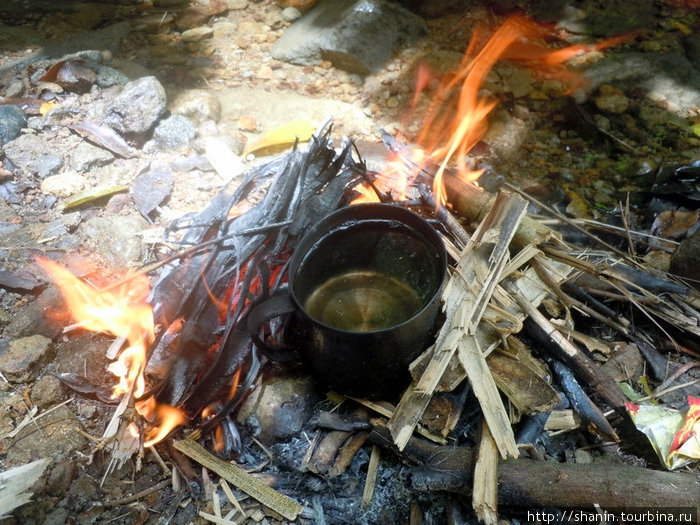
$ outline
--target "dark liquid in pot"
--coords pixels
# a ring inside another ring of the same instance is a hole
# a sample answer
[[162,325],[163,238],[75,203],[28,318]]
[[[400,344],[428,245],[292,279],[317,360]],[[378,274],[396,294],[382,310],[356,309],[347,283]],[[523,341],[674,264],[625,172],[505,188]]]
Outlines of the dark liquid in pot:
[[422,308],[423,302],[414,289],[399,280],[381,273],[364,271],[351,271],[329,279],[314,290],[305,301],[304,308],[313,318],[335,328],[353,332],[367,332],[381,330],[401,323],[409,319]]

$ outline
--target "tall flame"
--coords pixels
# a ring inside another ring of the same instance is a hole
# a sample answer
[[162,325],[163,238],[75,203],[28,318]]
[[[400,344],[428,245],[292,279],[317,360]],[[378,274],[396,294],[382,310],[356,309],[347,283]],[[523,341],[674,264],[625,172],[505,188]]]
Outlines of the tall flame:
[[[124,337],[128,344],[115,361],[108,366],[108,370],[117,377],[118,381],[111,392],[113,398],[131,394],[136,400],[143,395],[146,389],[146,385],[143,373],[147,354],[147,349],[154,340],[154,325],[152,309],[146,301],[150,289],[147,277],[141,274],[133,276],[126,284],[110,289],[100,290],[80,280],[62,266],[48,259],[38,257],[37,262],[49,275],[59,288],[72,315],[78,325],[88,331],[107,333],[116,337]],[[146,435],[145,446],[151,446],[167,435],[170,431],[184,422],[185,418],[178,409],[164,405],[158,405],[154,398],[136,401],[135,407],[138,413],[148,421],[156,424]]]
[[[518,61],[538,72],[561,81],[572,91],[583,84],[583,77],[567,68],[563,63],[577,55],[615,45],[631,35],[626,35],[595,44],[580,44],[553,49],[544,43],[544,39],[554,39],[558,36],[553,29],[520,16],[511,16],[494,33],[481,28],[476,28],[464,55],[459,68],[443,78],[429,105],[420,130],[414,140],[417,148],[427,161],[438,166],[433,185],[433,191],[440,206],[446,202],[446,193],[443,178],[448,167],[454,168],[463,180],[473,183],[481,174],[483,170],[472,170],[468,164],[466,155],[479,141],[488,129],[488,115],[497,106],[497,101],[480,95],[484,80],[498,60],[504,59]],[[429,73],[426,67],[420,66],[417,73],[416,90],[412,102],[412,110],[416,109],[420,94],[430,83]],[[414,156],[411,161],[420,167],[421,159]],[[390,166],[389,171],[394,174],[395,169]]]

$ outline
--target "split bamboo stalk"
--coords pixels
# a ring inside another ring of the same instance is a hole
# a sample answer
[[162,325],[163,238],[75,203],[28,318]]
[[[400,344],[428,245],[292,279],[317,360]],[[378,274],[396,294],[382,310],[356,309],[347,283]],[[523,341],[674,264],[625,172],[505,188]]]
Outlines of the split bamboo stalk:
[[467,244],[454,271],[443,292],[444,309],[446,318],[435,343],[431,358],[417,381],[408,388],[398,405],[388,425],[398,447],[402,448],[411,436],[453,357],[457,353],[459,360],[469,379],[503,457],[517,457],[518,451],[508,416],[485,360],[485,356],[477,340],[480,321],[502,276],[503,270],[508,261],[509,247],[518,225],[526,213],[526,202],[520,197],[510,194],[500,194]]
[[174,448],[188,456],[201,465],[214,472],[267,507],[293,522],[303,510],[300,504],[270,487],[246,472],[236,465],[221,460],[214,456],[193,440],[185,439],[173,443]]
[[494,525],[498,523],[498,451],[486,421],[482,419],[479,445],[474,470],[474,479],[472,497],[472,506],[479,519],[487,525]]

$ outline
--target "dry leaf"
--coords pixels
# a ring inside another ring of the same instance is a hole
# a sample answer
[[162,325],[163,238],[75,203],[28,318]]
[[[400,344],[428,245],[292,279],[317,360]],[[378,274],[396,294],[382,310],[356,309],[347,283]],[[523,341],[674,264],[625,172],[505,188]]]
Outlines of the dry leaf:
[[300,142],[308,142],[316,129],[309,121],[296,121],[280,127],[266,134],[258,141],[251,145],[246,149],[245,154],[251,153],[266,154],[278,153],[293,146],[297,140]]

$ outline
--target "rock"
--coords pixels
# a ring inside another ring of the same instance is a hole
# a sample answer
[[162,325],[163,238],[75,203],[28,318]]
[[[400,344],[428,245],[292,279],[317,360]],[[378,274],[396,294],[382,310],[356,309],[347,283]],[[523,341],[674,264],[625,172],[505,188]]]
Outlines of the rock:
[[42,154],[28,164],[27,168],[32,174],[36,174],[39,178],[44,178],[58,171],[63,165],[63,160],[59,155],[53,154]]
[[317,2],[317,0],[277,0],[277,4],[284,9],[287,8],[293,8],[298,10],[301,12],[305,12],[312,8]]
[[227,0],[227,6],[229,10],[242,10],[247,8],[248,6],[248,1],[246,0]]
[[239,118],[238,126],[239,130],[249,132],[260,132],[260,125],[256,118],[252,116],[248,115],[244,115]]
[[91,170],[111,163],[115,158],[112,153],[104,149],[86,142],[82,142],[75,150],[72,155],[70,162],[73,169],[79,172],[87,172]]
[[183,32],[181,36],[183,41],[189,43],[198,42],[213,35],[213,28],[205,26],[201,26],[195,28],[189,29]]
[[230,38],[236,35],[238,26],[237,24],[227,21],[220,21],[212,24],[213,38]]
[[601,86],[600,86],[598,95],[594,97],[594,102],[597,108],[608,113],[619,114],[626,112],[629,106],[629,100],[621,89],[606,84]]
[[63,198],[68,197],[86,188],[88,183],[86,178],[74,171],[70,171],[47,177],[41,183],[41,190],[46,193],[54,195]]
[[282,17],[285,21],[289,22],[293,22],[300,18],[303,14],[295,7],[285,7],[282,12]]
[[55,338],[61,333],[63,326],[58,323],[51,320],[51,316],[56,312],[63,308],[63,303],[61,294],[56,286],[50,285],[37,298],[22,309],[22,315],[13,317],[10,323],[5,327],[3,335],[10,338],[19,338],[39,334],[51,339]]
[[195,127],[190,120],[181,115],[174,114],[158,123],[153,134],[153,143],[158,150],[163,151],[173,151],[181,148],[189,144],[195,138]]
[[160,82],[153,75],[137,79],[126,84],[120,93],[106,106],[103,123],[111,127],[121,134],[139,134],[144,133],[150,129],[165,110],[166,104],[166,93]]
[[13,140],[6,143],[3,148],[6,157],[16,166],[31,172],[31,165],[37,158],[43,155],[51,155],[55,154],[54,148],[41,137],[34,134],[25,134],[20,136]]
[[51,339],[41,335],[36,334],[34,335],[12,340],[7,349],[0,357],[0,370],[9,381],[15,383],[20,383],[32,381],[37,376],[39,369],[50,357]]
[[624,85],[625,89],[636,87],[645,93],[654,91],[657,95],[661,95],[674,103],[673,113],[683,118],[690,118],[700,105],[700,91],[695,86],[700,85],[700,73],[686,57],[674,52],[646,53],[631,52],[627,53],[610,53],[589,67],[585,73],[588,89],[592,91],[605,84]]
[[249,396],[241,407],[238,417],[239,421],[248,421],[261,441],[269,443],[285,440],[299,433],[305,423],[311,416],[314,406],[319,402],[319,397],[313,389],[313,380],[308,376],[273,376],[265,379],[261,388]]
[[332,62],[335,67],[363,75],[379,70],[398,48],[426,33],[426,25],[424,20],[402,7],[385,0],[323,0],[288,28],[273,46],[272,55],[275,59],[303,65],[315,65],[324,60]]
[[22,128],[26,127],[27,121],[23,112],[19,109],[10,105],[0,105],[0,146],[15,139],[19,134]]
[[16,464],[24,463],[39,458],[50,457],[57,461],[65,461],[73,455],[75,451],[82,450],[86,445],[86,439],[78,431],[80,425],[71,407],[61,406],[50,412],[45,413],[41,420],[41,439],[37,439],[37,428],[33,425],[27,425],[14,437],[12,445],[8,448],[7,461]]
[[104,217],[94,217],[83,223],[79,229],[81,236],[92,245],[95,251],[105,257],[107,264],[117,268],[126,268],[132,263],[141,261],[142,253],[142,239],[137,234],[148,226],[148,222],[136,213],[124,216]]
[[210,91],[199,89],[193,89],[182,92],[176,96],[169,108],[171,113],[181,115],[188,118],[191,122],[197,125],[209,120],[217,122],[221,119],[221,103],[215,94]]
[[[44,520],[43,525],[65,525],[68,521],[69,517],[69,513],[67,509],[61,507],[57,507],[47,514]],[[57,494],[62,496],[64,492]]]
[[[671,273],[693,279],[697,279],[698,275],[698,263],[700,260],[700,228],[697,228],[692,234],[682,241],[671,258],[670,265],[670,269]],[[697,287],[697,280],[695,282]]]
[[53,376],[44,376],[36,381],[31,390],[31,399],[34,404],[40,408],[48,408],[62,401],[66,398],[66,392],[60,380]]

